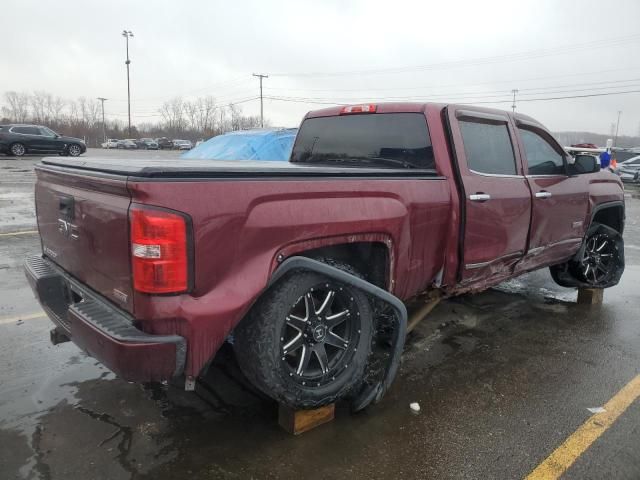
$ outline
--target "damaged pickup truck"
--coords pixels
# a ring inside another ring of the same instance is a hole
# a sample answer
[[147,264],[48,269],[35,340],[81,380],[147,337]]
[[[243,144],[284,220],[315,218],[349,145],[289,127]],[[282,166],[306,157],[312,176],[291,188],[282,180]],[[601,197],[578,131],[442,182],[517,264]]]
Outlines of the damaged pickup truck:
[[241,369],[256,387],[276,400],[296,408],[310,408],[347,398],[356,410],[381,399],[397,371],[407,329],[406,302],[426,292],[446,296],[479,291],[528,271],[550,267],[553,278],[563,286],[608,287],[617,284],[624,268],[624,195],[619,177],[601,170],[591,155],[571,159],[543,125],[525,115],[468,106],[400,103],[338,107],[308,113],[301,124],[289,162],[226,162],[199,160],[44,159],[36,168],[35,199],[43,254],[26,259],[26,273],[32,287],[54,324],[53,343],[70,340],[126,380],[143,382],[181,379],[190,390],[225,340],[232,342]]

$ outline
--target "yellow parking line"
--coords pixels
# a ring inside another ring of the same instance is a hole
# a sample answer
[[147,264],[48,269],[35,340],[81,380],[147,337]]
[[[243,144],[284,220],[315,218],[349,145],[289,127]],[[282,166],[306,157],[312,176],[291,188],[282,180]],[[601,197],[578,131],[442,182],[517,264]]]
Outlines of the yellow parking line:
[[592,416],[581,426],[560,446],[525,478],[528,480],[556,479],[560,477],[616,420],[640,395],[640,374],[626,385],[612,398],[603,407],[605,411]]
[[11,324],[9,323],[14,323],[21,320],[25,321],[26,320],[31,320],[44,317],[47,315],[43,312],[37,312],[31,314],[21,315],[9,317],[0,318],[0,325]]
[[36,230],[30,230],[28,231],[21,231],[4,233],[0,233],[0,236],[10,236],[23,235],[32,234],[36,234],[39,232]]

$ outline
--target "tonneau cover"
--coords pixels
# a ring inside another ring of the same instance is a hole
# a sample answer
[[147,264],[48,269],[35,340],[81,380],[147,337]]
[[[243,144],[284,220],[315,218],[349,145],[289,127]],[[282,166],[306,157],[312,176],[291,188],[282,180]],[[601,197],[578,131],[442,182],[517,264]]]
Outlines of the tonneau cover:
[[178,159],[90,158],[71,158],[47,157],[42,160],[42,165],[48,165],[73,169],[136,177],[165,178],[219,177],[294,176],[345,176],[349,177],[374,176],[433,176],[437,173],[433,170],[344,167],[335,166],[323,166],[282,162],[244,161],[231,161]]

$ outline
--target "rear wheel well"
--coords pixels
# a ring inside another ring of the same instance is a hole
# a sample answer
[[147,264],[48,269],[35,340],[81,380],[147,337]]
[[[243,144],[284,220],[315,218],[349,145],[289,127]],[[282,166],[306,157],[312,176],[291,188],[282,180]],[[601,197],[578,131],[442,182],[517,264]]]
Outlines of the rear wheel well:
[[595,214],[592,220],[592,224],[597,223],[605,225],[613,229],[622,234],[624,227],[624,208],[620,205],[616,205],[614,206],[606,207],[598,210]]
[[351,265],[355,269],[369,282],[388,291],[389,265],[388,252],[387,248],[383,243],[371,242],[356,242],[352,243],[333,245],[304,251],[296,254],[297,255],[318,260],[329,258]]

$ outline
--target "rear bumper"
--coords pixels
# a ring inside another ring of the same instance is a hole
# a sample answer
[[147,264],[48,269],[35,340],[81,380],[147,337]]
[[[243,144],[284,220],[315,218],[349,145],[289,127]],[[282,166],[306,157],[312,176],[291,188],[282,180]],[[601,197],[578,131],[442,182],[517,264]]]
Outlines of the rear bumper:
[[24,261],[25,272],[30,285],[43,308],[54,324],[79,347],[87,352],[119,376],[128,381],[142,382],[167,380],[183,373],[186,354],[186,342],[183,337],[176,335],[151,335],[136,328],[134,319],[91,290],[79,283],[50,261],[40,256],[31,256]]

